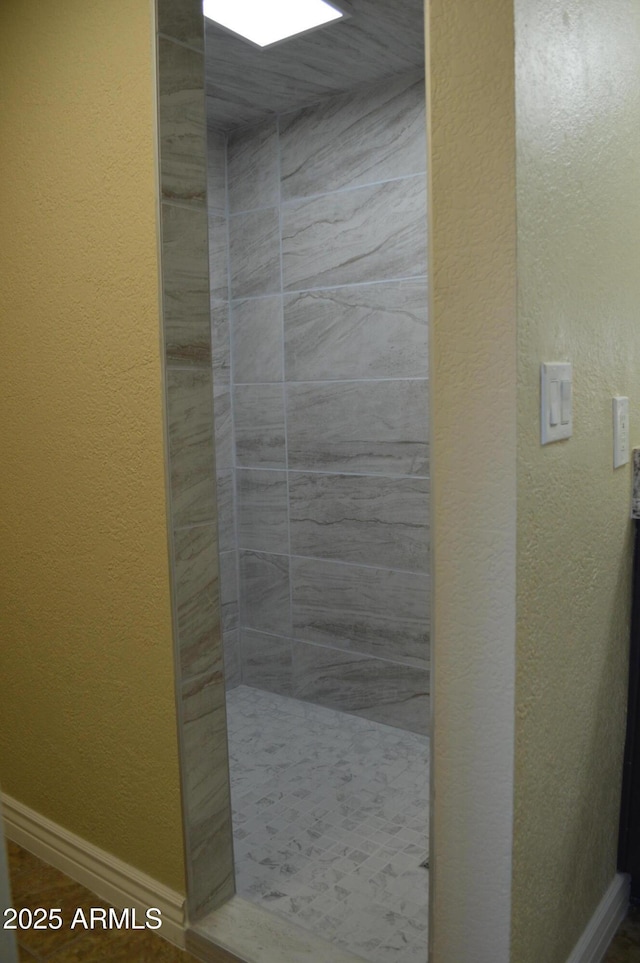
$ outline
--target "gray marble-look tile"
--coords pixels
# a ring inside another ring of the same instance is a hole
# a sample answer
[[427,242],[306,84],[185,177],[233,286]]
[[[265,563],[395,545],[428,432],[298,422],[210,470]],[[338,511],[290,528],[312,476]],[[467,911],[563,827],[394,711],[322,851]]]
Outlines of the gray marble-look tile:
[[190,876],[189,897],[190,916],[193,918],[228,899],[234,893],[231,816],[228,782],[228,753],[227,749],[224,680],[221,666],[219,671],[202,675],[182,685],[182,728],[184,756],[190,763],[183,770],[183,801],[189,857],[188,863]]
[[206,127],[204,93],[204,54],[160,37],[158,41],[160,169],[161,190],[164,200],[176,200],[199,206],[205,206],[207,185],[206,156]]
[[229,384],[231,379],[230,323],[229,318],[229,302],[211,300],[211,346],[214,382],[217,385]]
[[235,550],[236,546],[235,506],[234,491],[234,473],[231,468],[217,470],[216,476],[218,538],[218,546],[221,553]]
[[234,464],[233,449],[233,428],[231,406],[231,389],[229,385],[223,384],[219,385],[214,383],[213,390],[215,446],[216,466],[218,470],[232,468]]
[[225,687],[227,691],[235,688],[241,684],[241,667],[240,636],[239,629],[228,631],[223,631],[223,644]]
[[284,299],[285,361],[287,381],[314,381],[428,377],[427,281],[418,279],[330,289],[286,295]]
[[290,614],[289,563],[287,556],[255,552],[241,551],[240,558],[241,626],[275,634],[290,635],[291,622]]
[[309,556],[417,572],[427,572],[429,557],[429,485],[427,479],[419,478],[319,474],[289,473],[291,549],[293,555]]
[[286,468],[285,428],[283,386],[278,384],[236,386],[234,393],[235,430],[237,463],[242,467],[271,468]]
[[291,38],[285,43],[266,48],[258,52],[244,41],[225,32],[209,20],[206,25],[207,65],[207,89],[211,96],[212,117],[231,127],[257,123],[262,116],[297,109],[302,105],[315,103],[328,94],[350,91],[416,68],[424,69],[424,0],[404,0],[400,3],[390,3],[386,0],[357,0],[353,17],[341,23]]
[[222,131],[208,126],[207,133],[207,205],[209,212],[214,213],[225,214],[227,209],[226,192],[226,134]]
[[283,199],[303,197],[426,172],[426,132],[424,75],[420,72],[413,72],[378,85],[330,98],[320,103],[280,118],[281,171]]
[[201,2],[197,0],[182,0],[178,3],[174,0],[157,0],[157,26],[158,32],[200,50],[204,50],[204,36],[205,28]]
[[220,670],[221,655],[220,592],[216,531],[215,524],[199,527],[179,530],[174,533],[175,554],[174,559],[176,606],[179,657],[183,681],[213,670]]
[[344,711],[393,726],[424,734],[428,732],[429,710],[429,677],[428,670],[375,659],[301,642],[292,641],[293,695],[297,698],[319,703],[324,706]]
[[250,630],[242,629],[241,636],[242,673],[243,684],[286,695],[291,694],[291,640]]
[[[428,853],[429,737],[242,684],[227,695],[228,724],[238,894],[323,937],[332,936],[332,948],[327,951],[334,962],[341,956],[336,944],[375,963],[397,963],[399,945],[418,950],[406,963],[426,963],[428,874],[418,866]],[[386,955],[371,955],[372,944],[389,946]],[[305,957],[325,960],[325,953],[309,948]]]
[[426,179],[422,174],[401,180],[326,195],[308,200],[290,202],[282,206],[282,249],[284,290],[299,290],[328,286],[421,276],[426,275]]
[[297,638],[425,668],[429,661],[430,614],[429,576],[345,564],[315,559],[292,558],[291,567],[293,633]]
[[240,129],[229,134],[227,151],[229,207],[230,212],[248,211],[260,207],[276,206],[280,201],[280,189],[278,165],[278,138],[275,118],[256,127]]
[[283,335],[282,298],[277,296],[232,302],[231,311],[233,331],[233,370],[235,383],[281,382],[283,378]]
[[422,475],[428,475],[428,394],[426,381],[345,382],[287,385],[288,460],[291,469]]
[[632,510],[631,517],[634,519],[640,519],[640,448],[633,448],[633,461],[632,465],[633,479]]
[[275,293],[279,293],[281,279],[279,241],[279,210],[275,207],[231,216],[229,224],[230,242],[231,296],[236,299]]
[[187,829],[187,836],[189,847],[189,872],[191,882],[188,899],[190,920],[196,921],[226,903],[235,893],[233,854],[233,842],[231,814],[222,809],[212,817]]
[[169,432],[169,454],[173,517],[173,523],[176,527],[213,520],[216,516],[215,487],[214,481],[215,465],[213,442],[212,380],[210,371],[200,370],[168,369],[167,374],[167,397]]
[[237,629],[239,625],[239,602],[237,556],[237,551],[220,552],[219,559],[220,583],[220,607],[223,632],[227,632]]
[[168,363],[181,364],[209,364],[211,359],[210,307],[209,302],[209,271],[207,245],[207,218],[205,209],[191,209],[162,203],[162,242],[164,333],[166,355]]
[[210,295],[212,299],[226,301],[229,293],[228,274],[228,248],[227,221],[225,216],[210,212],[208,216],[209,251]]
[[276,554],[287,554],[289,549],[287,490],[287,476],[285,471],[243,469],[236,469],[238,508],[238,544],[241,549],[269,552]]

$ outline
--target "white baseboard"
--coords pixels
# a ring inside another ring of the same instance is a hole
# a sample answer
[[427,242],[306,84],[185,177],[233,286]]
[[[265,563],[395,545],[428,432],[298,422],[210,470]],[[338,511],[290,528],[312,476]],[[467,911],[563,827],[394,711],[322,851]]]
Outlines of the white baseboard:
[[624,918],[628,909],[630,881],[627,875],[618,873],[614,878],[566,963],[601,963],[618,927]]
[[134,908],[143,914],[150,907],[159,908],[162,915],[162,928],[150,931],[183,949],[185,945],[185,901],[183,896],[101,849],[88,842],[5,794],[0,794],[6,837],[10,839],[81,884],[117,909]]

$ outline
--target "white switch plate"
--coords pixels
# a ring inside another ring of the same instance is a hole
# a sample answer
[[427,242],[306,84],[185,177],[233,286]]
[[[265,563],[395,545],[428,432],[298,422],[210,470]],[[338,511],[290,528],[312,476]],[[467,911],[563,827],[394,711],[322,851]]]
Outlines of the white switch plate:
[[614,468],[620,467],[628,463],[630,459],[629,436],[629,399],[626,397],[613,397],[613,427],[614,449]]
[[572,363],[562,363],[542,363],[541,368],[541,444],[546,444],[568,438],[572,435]]

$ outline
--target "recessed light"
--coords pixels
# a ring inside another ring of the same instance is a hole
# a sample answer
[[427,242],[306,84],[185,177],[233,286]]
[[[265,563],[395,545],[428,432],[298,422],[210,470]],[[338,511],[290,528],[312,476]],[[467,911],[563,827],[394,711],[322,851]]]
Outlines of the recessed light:
[[203,0],[203,12],[205,17],[215,22],[226,29],[260,47],[268,46],[298,34],[312,30],[343,18],[347,16],[346,12],[327,0]]

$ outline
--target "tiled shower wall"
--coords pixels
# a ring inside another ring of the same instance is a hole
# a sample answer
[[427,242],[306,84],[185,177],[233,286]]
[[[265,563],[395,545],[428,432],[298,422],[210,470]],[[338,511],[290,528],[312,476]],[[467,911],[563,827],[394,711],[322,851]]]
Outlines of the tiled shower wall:
[[160,185],[160,258],[162,298],[163,373],[168,447],[168,496],[178,710],[189,915],[192,921],[229,899],[234,893],[231,811],[228,784],[228,759],[219,602],[217,510],[214,465],[209,274],[207,251],[207,183],[204,72],[204,28],[201,3],[196,0],[157,0],[158,142]]
[[231,679],[417,731],[426,731],[429,692],[428,479],[425,97],[423,76],[412,75],[325,101],[228,135],[224,192],[224,135],[210,131],[209,198],[219,515],[227,524],[220,538],[226,672]]

